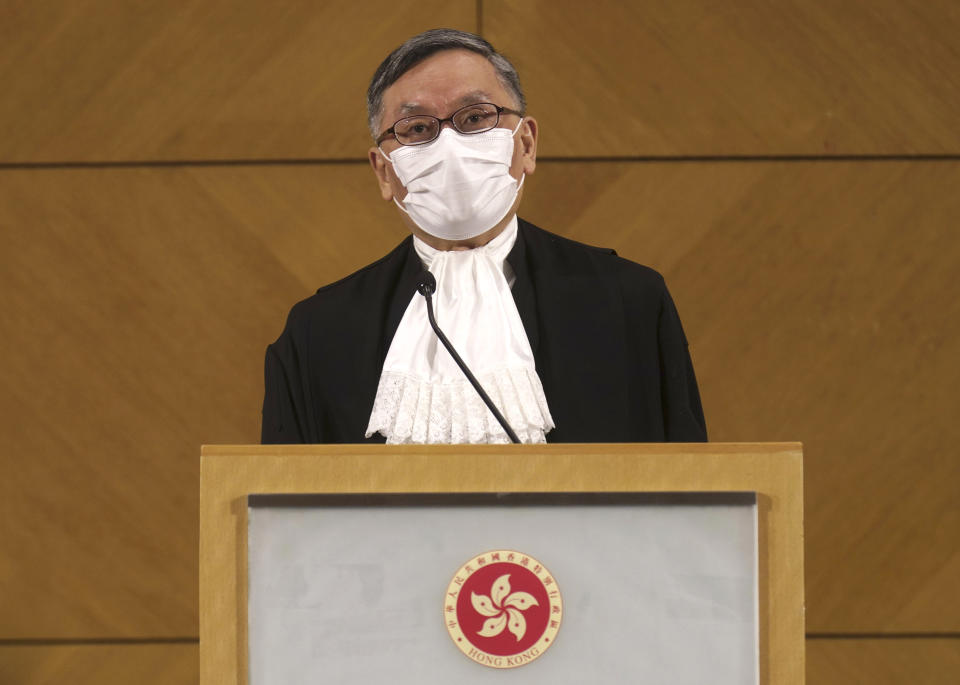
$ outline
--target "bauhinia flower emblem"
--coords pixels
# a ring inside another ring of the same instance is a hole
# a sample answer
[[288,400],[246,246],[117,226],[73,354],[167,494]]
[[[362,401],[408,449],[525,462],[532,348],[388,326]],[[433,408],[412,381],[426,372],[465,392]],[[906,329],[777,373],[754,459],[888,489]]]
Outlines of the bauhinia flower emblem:
[[526,631],[526,620],[521,612],[539,604],[530,593],[520,591],[511,593],[511,587],[509,582],[510,574],[505,574],[496,579],[492,585],[490,597],[471,592],[471,601],[475,610],[482,615],[488,617],[478,635],[485,637],[493,637],[499,635],[506,628],[516,637],[517,641],[522,639]]

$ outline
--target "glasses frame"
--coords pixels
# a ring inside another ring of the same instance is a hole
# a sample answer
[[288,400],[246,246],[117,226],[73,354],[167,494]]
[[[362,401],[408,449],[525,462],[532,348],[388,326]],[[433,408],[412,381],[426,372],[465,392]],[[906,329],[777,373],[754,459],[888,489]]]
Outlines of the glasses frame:
[[[399,119],[375,140],[375,144],[379,147],[383,141],[392,136],[400,146],[417,146],[430,143],[437,139],[443,129],[444,123],[449,122],[457,132],[463,135],[473,135],[486,132],[498,126],[502,114],[511,114],[523,117],[525,113],[488,102],[478,102],[459,108],[446,118],[441,118],[425,114],[413,115]],[[462,111],[480,105],[489,105],[495,108],[497,115],[497,120],[490,128],[479,131],[460,131],[453,118]],[[395,127],[402,122],[413,118],[428,118],[437,121],[436,135],[429,140],[413,143],[403,143],[396,137]]]

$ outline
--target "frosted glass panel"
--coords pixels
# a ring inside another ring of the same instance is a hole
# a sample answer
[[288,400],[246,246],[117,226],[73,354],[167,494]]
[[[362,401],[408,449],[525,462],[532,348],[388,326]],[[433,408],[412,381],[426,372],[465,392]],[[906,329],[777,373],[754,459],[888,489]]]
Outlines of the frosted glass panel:
[[[418,683],[446,681],[460,683],[651,683],[733,685],[757,682],[757,513],[754,493],[634,494],[617,495],[557,495],[251,496],[249,512],[249,589],[248,626],[251,685],[364,682]],[[532,555],[548,567],[563,595],[563,621],[554,645],[536,661],[508,671],[479,666],[459,652],[444,626],[444,594],[454,574],[469,558],[493,549],[513,549]]]

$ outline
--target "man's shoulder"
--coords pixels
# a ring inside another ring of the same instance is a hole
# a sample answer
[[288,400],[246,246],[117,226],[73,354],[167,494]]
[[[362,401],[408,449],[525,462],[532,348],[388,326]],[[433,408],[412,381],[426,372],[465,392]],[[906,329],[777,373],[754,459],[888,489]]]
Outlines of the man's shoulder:
[[389,285],[399,279],[411,250],[411,237],[408,237],[390,252],[381,258],[336,281],[321,287],[312,295],[296,303],[291,310],[288,325],[311,318],[318,315],[331,316],[342,310],[352,311],[356,308],[374,306],[376,298],[381,298],[390,292]]
[[612,278],[627,281],[642,287],[663,288],[663,277],[655,269],[619,256],[614,249],[594,246],[552,233],[521,219],[521,225],[529,253],[528,259],[545,269],[554,269],[565,274],[573,276],[577,275]]
[[381,280],[394,277],[402,270],[405,263],[410,254],[412,237],[408,236],[390,252],[381,258],[361,268],[347,276],[339,280],[319,288],[313,298],[329,296],[337,296],[346,292],[361,291]]

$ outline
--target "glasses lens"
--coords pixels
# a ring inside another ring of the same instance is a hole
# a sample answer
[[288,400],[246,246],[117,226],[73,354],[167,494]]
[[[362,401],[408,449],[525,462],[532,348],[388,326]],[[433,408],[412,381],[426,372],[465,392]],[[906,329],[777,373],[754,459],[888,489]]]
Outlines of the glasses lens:
[[400,143],[407,145],[414,145],[429,142],[437,137],[439,124],[437,118],[426,116],[415,116],[402,119],[396,122],[393,127],[396,138]]
[[492,129],[497,125],[499,118],[499,113],[494,105],[487,103],[481,103],[469,106],[457,111],[452,118],[455,128],[462,133],[479,133]]

